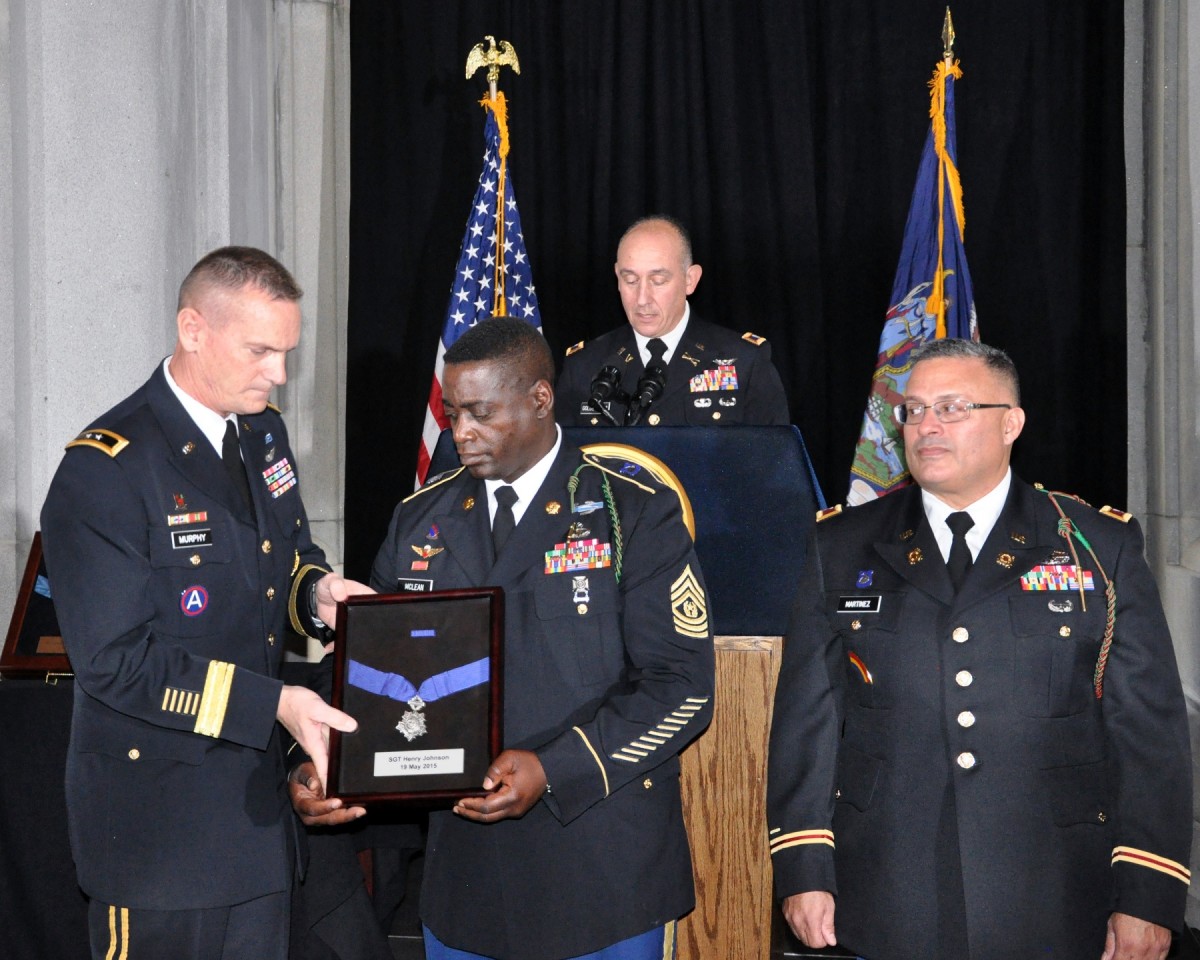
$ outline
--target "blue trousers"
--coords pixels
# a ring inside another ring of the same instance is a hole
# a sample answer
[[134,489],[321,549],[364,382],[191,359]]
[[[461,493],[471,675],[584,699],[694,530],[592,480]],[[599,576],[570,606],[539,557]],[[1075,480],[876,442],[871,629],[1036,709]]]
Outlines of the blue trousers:
[[[676,922],[672,921],[665,925],[591,953],[574,957],[568,960],[675,960],[675,944]],[[448,947],[437,938],[428,927],[423,926],[426,960],[496,960],[496,958]]]

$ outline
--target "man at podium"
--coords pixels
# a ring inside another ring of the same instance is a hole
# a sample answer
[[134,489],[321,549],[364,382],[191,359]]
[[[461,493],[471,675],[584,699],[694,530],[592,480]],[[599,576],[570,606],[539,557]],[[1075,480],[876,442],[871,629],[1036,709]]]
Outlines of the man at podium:
[[655,216],[637,220],[619,242],[615,270],[627,324],[586,344],[582,341],[569,348],[558,385],[557,419],[565,426],[634,425],[676,425],[789,424],[789,411],[781,380],[770,358],[770,346],[764,338],[750,332],[740,335],[692,315],[687,299],[699,281],[703,268],[692,260],[691,241],[684,227],[671,217]]
[[1129,514],[1021,482],[1009,468],[1010,450],[1025,424],[1015,367],[1004,352],[977,342],[942,339],[920,348],[897,414],[914,485],[852,510],[822,510],[793,609],[775,697],[769,761],[768,826],[777,893],[792,931],[811,947],[840,943],[870,960],[954,960],[1163,958],[1184,919],[1191,837],[1192,783],[1187,717],[1174,652],[1138,524]]

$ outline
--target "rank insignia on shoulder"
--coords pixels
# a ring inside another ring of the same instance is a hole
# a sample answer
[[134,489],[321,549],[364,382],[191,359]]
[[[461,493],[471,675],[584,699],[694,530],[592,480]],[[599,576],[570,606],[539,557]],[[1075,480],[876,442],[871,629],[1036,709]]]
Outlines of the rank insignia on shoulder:
[[708,623],[706,599],[704,591],[688,564],[680,575],[672,584],[670,598],[675,630],[682,635],[694,638],[704,638],[708,632]]
[[766,338],[748,331],[743,334],[742,339],[756,346],[760,346],[766,342]]
[[581,341],[567,348],[564,356],[571,356],[582,349],[585,345],[585,341]]
[[843,512],[843,504],[837,504],[833,506],[816,512],[816,521],[818,523],[839,515]]
[[1104,505],[1099,511],[1101,514],[1126,523],[1133,519],[1133,515],[1108,505]]
[[129,445],[129,441],[120,435],[107,429],[95,428],[84,431],[65,446],[67,450],[77,446],[90,447],[101,451],[114,458]]
[[268,409],[269,409],[276,413],[281,415],[282,412],[279,406],[272,402],[268,402],[266,405]]

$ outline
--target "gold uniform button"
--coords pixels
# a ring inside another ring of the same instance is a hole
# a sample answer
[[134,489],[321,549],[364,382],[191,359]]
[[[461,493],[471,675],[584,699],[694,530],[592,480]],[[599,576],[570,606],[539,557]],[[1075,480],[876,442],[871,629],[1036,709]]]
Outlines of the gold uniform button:
[[712,415],[712,419],[717,420],[721,419],[721,411],[714,411]]
[[1065,625],[1060,627],[1059,631],[1059,635],[1065,638],[1071,636],[1071,628]]
[[274,633],[270,633],[267,638],[269,645],[274,645],[276,638]]
[[648,416],[648,423],[652,426],[656,426],[661,422],[661,418],[659,414],[655,413]]
[[272,549],[272,545],[270,539],[266,539],[262,542],[261,549],[264,554],[270,554]]
[[295,518],[295,525],[297,529],[301,528],[302,522],[300,517]]
[[588,605],[583,603],[577,604],[577,612],[581,615],[585,615],[588,611]]
[[273,600],[275,595],[275,589],[273,586],[269,586],[266,592],[266,597],[268,601]]
[[194,554],[189,558],[189,562],[194,566],[198,566],[201,562],[201,558],[199,554]]
[[653,784],[651,778],[647,778],[643,780],[643,787],[648,790],[652,788]]
[[851,622],[850,626],[852,630],[857,631],[862,628],[862,624],[861,620],[856,619]]
[[599,422],[598,418],[592,417],[590,420],[590,426],[598,426]]
[[977,761],[973,753],[969,752],[963,752],[957,756],[956,761],[959,767],[965,770],[971,769],[976,765]]
[[842,796],[842,792],[839,788],[835,790],[835,800],[840,800]]
[[958,671],[955,677],[955,681],[961,688],[969,687],[973,682],[973,676],[968,670]]
[[975,715],[970,710],[959,712],[957,719],[958,724],[964,728],[968,728],[974,725],[976,721]]
[[135,761],[140,758],[140,750],[137,748],[131,748],[128,752],[128,758]]
[[1102,823],[1106,823],[1107,819],[1106,814],[1102,811],[1100,811],[1097,816],[1098,822]]
[[957,643],[965,643],[969,638],[969,631],[964,627],[961,626],[954,629],[952,633],[952,639]]

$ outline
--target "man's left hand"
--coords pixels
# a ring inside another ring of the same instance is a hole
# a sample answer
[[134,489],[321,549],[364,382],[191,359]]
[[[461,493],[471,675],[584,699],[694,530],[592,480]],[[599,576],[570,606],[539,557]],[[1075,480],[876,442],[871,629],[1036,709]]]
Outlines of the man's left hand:
[[485,790],[491,791],[487,797],[461,799],[453,809],[453,813],[478,822],[493,822],[503,819],[521,817],[539,801],[546,792],[547,779],[540,760],[534,752],[522,750],[504,750],[493,762],[487,771],[482,785]]
[[1171,945],[1171,931],[1167,928],[1123,913],[1115,912],[1109,917],[1105,946],[1101,960],[1164,960]]
[[330,629],[336,627],[336,604],[352,595],[376,593],[373,589],[367,585],[341,576],[335,573],[327,573],[317,582],[315,593],[317,607],[316,614]]
[[289,793],[293,808],[306,826],[330,826],[352,821],[364,815],[367,811],[361,806],[345,807],[340,799],[326,797],[314,763],[308,760],[291,771],[288,780]]

